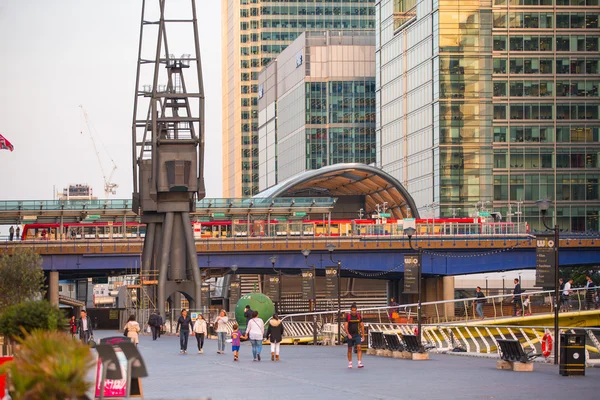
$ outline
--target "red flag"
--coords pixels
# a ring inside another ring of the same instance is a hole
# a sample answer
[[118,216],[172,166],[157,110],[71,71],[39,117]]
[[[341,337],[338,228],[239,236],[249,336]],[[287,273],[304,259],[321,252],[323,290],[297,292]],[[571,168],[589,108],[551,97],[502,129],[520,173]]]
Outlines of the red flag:
[[10,150],[11,152],[14,150],[14,146],[2,135],[0,133],[0,150]]

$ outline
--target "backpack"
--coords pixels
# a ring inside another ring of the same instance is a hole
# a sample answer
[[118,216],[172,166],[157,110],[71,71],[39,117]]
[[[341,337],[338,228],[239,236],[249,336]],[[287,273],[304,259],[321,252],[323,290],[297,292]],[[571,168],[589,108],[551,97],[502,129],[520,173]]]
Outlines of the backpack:
[[149,318],[148,325],[153,326],[157,326],[157,315],[155,314],[151,314]]
[[[351,322],[351,313],[348,313],[347,316],[347,322]],[[357,312],[356,316],[358,317],[360,323],[361,321],[362,323],[362,318],[359,312],[358,314]]]

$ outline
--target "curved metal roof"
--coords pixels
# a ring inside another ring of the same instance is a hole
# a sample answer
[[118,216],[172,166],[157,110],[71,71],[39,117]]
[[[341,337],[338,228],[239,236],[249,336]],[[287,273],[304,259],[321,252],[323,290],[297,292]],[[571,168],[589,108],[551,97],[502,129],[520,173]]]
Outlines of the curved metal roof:
[[314,170],[310,170],[290,178],[258,194],[253,197],[282,197],[299,196],[300,194],[317,193],[321,196],[327,196],[364,195],[367,209],[365,211],[370,214],[376,210],[376,204],[387,202],[387,207],[393,218],[413,217],[418,218],[418,210],[412,197],[399,181],[379,168],[359,163],[341,163]]

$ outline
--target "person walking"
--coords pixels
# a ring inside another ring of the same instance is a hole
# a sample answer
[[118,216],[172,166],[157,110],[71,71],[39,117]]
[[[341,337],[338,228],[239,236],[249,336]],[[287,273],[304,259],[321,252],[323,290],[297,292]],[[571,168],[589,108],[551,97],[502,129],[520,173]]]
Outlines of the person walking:
[[480,286],[479,288],[479,285],[476,289],[476,298],[477,298],[475,302],[476,304],[476,311],[479,316],[479,317],[482,321],[484,318],[483,306],[485,302],[485,296],[482,291]]
[[214,322],[214,327],[217,334],[218,342],[218,347],[217,354],[225,354],[225,344],[226,336],[228,331],[227,326],[228,318],[225,310],[221,310],[219,314],[216,318]]
[[563,278],[559,278],[559,299],[558,303],[559,311],[563,309],[564,303],[563,290],[564,292],[564,282]]
[[231,334],[232,344],[232,351],[234,355],[234,361],[238,361],[238,357],[241,344],[241,333],[239,332],[237,323],[234,323],[232,328],[233,330]]
[[563,300],[563,311],[568,312],[569,310],[569,297],[572,292],[571,287],[572,287],[573,279],[569,279],[564,285],[562,294]]
[[585,290],[586,288],[585,297],[586,309],[589,310],[595,309],[595,298],[596,286],[590,275],[586,275],[586,283]]
[[74,339],[77,333],[77,322],[75,316],[71,316],[71,318],[69,322],[70,328],[70,332],[72,336],[73,340]]
[[207,329],[207,323],[202,314],[200,313],[195,321],[192,334],[195,335],[197,341],[198,351],[199,354],[203,354],[203,347],[205,335],[207,335],[208,330]]
[[515,278],[514,281],[515,287],[514,287],[512,299],[513,299],[513,316],[517,316],[520,315],[522,308],[522,299],[521,294],[522,292],[520,283],[518,278]]
[[21,230],[20,226],[17,226],[16,231],[16,240],[21,240]]
[[156,313],[156,310],[154,310],[149,317],[147,324],[150,327],[152,335],[153,341],[157,340],[160,330],[160,321],[159,317]]
[[162,330],[163,332],[164,322],[162,316],[159,314],[157,314],[158,324],[157,337],[160,338],[161,336]]
[[77,323],[77,330],[79,334],[79,337],[82,342],[87,345],[91,338],[93,338],[93,332],[92,323],[90,318],[87,314],[86,310],[81,310],[80,317]]
[[362,359],[362,351],[361,344],[364,333],[364,326],[361,315],[357,311],[356,303],[351,304],[351,312],[347,315],[347,319],[343,326],[347,334],[348,352],[347,350],[348,368],[352,368],[352,350],[356,345],[357,349],[358,368],[363,368]]
[[190,330],[193,326],[193,324],[190,317],[189,317],[186,309],[182,309],[181,315],[178,319],[176,329],[176,334],[180,339],[180,354],[187,354],[187,349]]
[[253,312],[250,307],[250,305],[246,305],[245,308],[244,313],[244,317],[246,321],[246,331],[247,329],[249,321],[252,319],[252,312]]
[[262,342],[264,335],[264,321],[258,317],[258,311],[252,311],[252,318],[248,322],[246,330],[245,338],[250,340],[252,345],[253,361],[261,361]]
[[280,361],[280,345],[284,334],[284,330],[283,323],[279,319],[277,314],[273,314],[268,326],[266,334],[267,339],[270,341],[271,353],[271,361]]
[[9,241],[13,241],[15,231],[13,226],[10,226],[9,231]]
[[128,319],[128,321],[125,326],[123,331],[127,333],[124,335],[131,339],[131,342],[135,344],[137,346],[139,342],[139,333],[141,329],[140,328],[139,324],[136,320],[136,316],[132,314]]

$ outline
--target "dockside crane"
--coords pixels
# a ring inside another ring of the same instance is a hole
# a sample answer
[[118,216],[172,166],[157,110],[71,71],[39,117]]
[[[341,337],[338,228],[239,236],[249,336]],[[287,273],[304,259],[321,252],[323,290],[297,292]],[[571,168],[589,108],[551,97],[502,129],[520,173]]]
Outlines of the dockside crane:
[[107,177],[100,155],[96,142],[95,137],[97,133],[90,122],[89,117],[83,105],[79,105],[82,112],[86,125],[88,131],[93,144],[94,150],[99,163],[103,178],[104,182],[104,186],[105,198],[108,198],[110,194],[115,195],[118,185],[112,181],[115,171],[117,168],[116,164],[113,159],[108,152],[105,145],[103,145],[105,151],[110,159],[112,165],[112,169],[109,176]]

